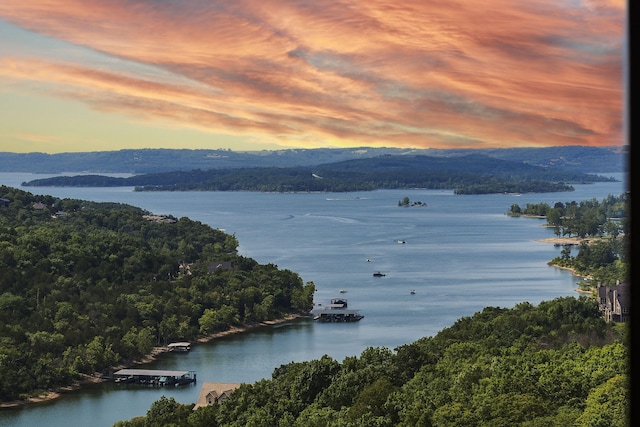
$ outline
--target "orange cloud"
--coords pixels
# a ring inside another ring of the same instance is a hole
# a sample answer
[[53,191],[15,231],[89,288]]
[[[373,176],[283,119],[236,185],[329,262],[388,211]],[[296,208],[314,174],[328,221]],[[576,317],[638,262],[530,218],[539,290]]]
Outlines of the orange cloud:
[[53,95],[76,98],[103,111],[123,113],[149,121],[161,120],[213,132],[242,135],[290,146],[369,145],[428,147],[482,147],[556,145],[618,145],[623,143],[623,48],[625,5],[621,0],[513,2],[509,0],[469,1],[416,0],[399,2],[386,0],[293,2],[278,0],[228,2],[204,0],[190,2],[43,0],[36,2],[5,0],[0,5],[0,19],[96,54],[91,60],[68,59],[63,51],[41,56],[0,55],[0,78],[39,84]]

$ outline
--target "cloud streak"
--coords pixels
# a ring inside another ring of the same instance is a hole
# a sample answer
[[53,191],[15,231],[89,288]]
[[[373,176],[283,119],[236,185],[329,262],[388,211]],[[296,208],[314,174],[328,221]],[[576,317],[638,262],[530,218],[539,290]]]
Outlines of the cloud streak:
[[36,48],[0,48],[0,84],[42,90],[50,96],[79,100],[100,112],[125,114],[150,123],[162,121],[207,132],[246,136],[290,147],[350,146],[477,147],[564,145],[619,145],[623,143],[623,26],[626,10],[622,1],[535,1],[492,0],[488,2],[424,0],[313,1],[170,1],[4,0],[0,5],[0,19],[34,33],[63,43],[66,47],[40,54]]

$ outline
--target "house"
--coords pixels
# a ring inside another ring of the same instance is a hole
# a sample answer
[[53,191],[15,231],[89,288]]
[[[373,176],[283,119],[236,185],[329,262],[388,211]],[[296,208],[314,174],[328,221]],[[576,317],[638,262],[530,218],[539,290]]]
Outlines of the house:
[[9,206],[10,202],[10,200],[5,198],[0,198],[0,206]]
[[167,223],[172,224],[177,222],[175,219],[161,215],[142,215],[143,219],[153,222],[158,223]]
[[242,384],[230,383],[224,383],[204,382],[198,400],[194,408],[194,410],[200,407],[210,405],[216,403],[223,403],[230,394]]
[[208,273],[212,273],[218,270],[231,270],[234,268],[233,264],[229,261],[214,261],[209,263],[208,268]]
[[619,284],[612,286],[602,286],[598,287],[598,299],[600,311],[606,321],[621,322],[627,322],[630,318],[630,305],[631,301],[630,294],[630,286],[626,283],[618,283]]
[[40,202],[37,202],[33,204],[33,209],[38,210],[42,210],[47,208],[47,207],[44,203]]

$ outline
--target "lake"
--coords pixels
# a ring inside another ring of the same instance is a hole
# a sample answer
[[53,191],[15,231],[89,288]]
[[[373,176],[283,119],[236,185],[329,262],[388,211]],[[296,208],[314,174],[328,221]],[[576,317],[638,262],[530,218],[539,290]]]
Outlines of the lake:
[[[554,235],[540,219],[510,217],[505,214],[512,204],[571,202],[622,194],[628,188],[624,182],[577,185],[575,191],[561,193],[457,196],[451,191],[417,190],[382,190],[373,192],[280,194],[247,192],[133,192],[131,188],[78,188],[24,187],[32,193],[87,200],[118,202],[139,206],[155,214],[166,214],[198,220],[238,237],[240,254],[299,273],[304,281],[313,281],[317,287],[316,301],[323,302],[336,295],[348,298],[350,307],[360,309],[365,318],[356,324],[318,324],[307,318],[194,346],[190,353],[165,355],[145,368],[196,370],[198,383],[185,387],[151,388],[101,384],[70,393],[54,401],[0,412],[0,426],[112,426],[114,422],[145,414],[151,404],[163,395],[184,403],[196,402],[202,382],[251,382],[270,377],[274,369],[289,362],[316,359],[326,354],[339,361],[359,354],[369,346],[396,347],[436,333],[464,316],[470,316],[488,306],[511,307],[524,300],[534,304],[557,297],[576,296],[576,276],[546,264],[561,252],[551,244],[537,241]],[[24,181],[51,175],[0,173],[0,184],[18,187]],[[424,207],[398,207],[398,202],[405,197],[428,204]],[[385,277],[373,277],[375,271],[386,273]],[[624,174],[606,174],[623,180]]]

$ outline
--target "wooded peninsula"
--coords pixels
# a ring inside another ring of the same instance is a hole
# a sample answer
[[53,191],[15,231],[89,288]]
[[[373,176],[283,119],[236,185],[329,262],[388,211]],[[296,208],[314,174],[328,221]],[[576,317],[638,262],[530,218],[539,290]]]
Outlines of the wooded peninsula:
[[[610,195],[600,201],[594,199],[578,202],[556,202],[553,207],[546,203],[526,204],[523,208],[517,204],[512,204],[507,214],[514,216],[522,215],[543,218],[547,221],[546,226],[552,228],[558,239],[556,244],[562,246],[561,255],[551,260],[549,264],[572,270],[574,274],[588,279],[581,282],[583,289],[593,292],[597,286],[611,286],[619,282],[629,282],[630,251],[629,247],[630,223],[628,212],[629,197],[626,193],[618,196]],[[561,237],[571,239],[575,237],[579,247],[577,255],[571,256],[573,244],[563,244]]]
[[132,206],[114,203],[100,203],[35,195],[18,189],[0,185],[0,360],[0,403],[28,398],[90,376],[99,376],[113,366],[130,363],[150,353],[154,347],[163,346],[172,341],[189,341],[237,326],[254,324],[308,311],[313,306],[314,283],[304,284],[298,274],[271,264],[261,265],[253,259],[237,255],[238,242],[235,237],[188,218],[159,216]]

